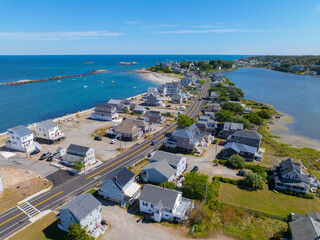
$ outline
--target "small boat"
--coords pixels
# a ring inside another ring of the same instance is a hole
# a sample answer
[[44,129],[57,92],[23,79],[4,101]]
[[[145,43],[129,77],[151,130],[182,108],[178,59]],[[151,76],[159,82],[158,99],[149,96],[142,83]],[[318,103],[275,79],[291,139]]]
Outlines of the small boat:
[[86,84],[84,87],[83,85],[83,88],[87,88]]
[[137,87],[134,86],[133,88],[135,89]]
[[102,80],[101,83],[104,83]]
[[114,83],[114,81],[111,82]]
[[60,80],[56,81],[60,83],[62,81]]

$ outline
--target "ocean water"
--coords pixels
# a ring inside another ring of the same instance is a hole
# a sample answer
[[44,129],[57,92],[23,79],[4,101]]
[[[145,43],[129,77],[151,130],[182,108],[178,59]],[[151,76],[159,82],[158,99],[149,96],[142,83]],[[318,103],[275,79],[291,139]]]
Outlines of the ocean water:
[[[91,55],[74,55],[72,56],[0,56],[0,83],[29,79],[40,79],[57,76],[71,75],[92,72],[90,71],[105,69],[113,72],[97,74],[74,78],[65,78],[58,81],[49,81],[22,85],[6,86],[0,86],[0,132],[4,132],[9,128],[18,125],[24,125],[56,117],[62,116],[66,114],[90,108],[100,103],[106,102],[112,98],[125,98],[145,92],[149,86],[156,86],[156,83],[145,81],[137,74],[124,72],[151,66],[160,61],[203,60],[219,59],[230,60],[234,60],[240,57],[239,55],[176,55]],[[122,61],[128,62],[134,61],[139,63],[136,65],[117,65]],[[83,64],[83,62],[91,62],[95,62],[92,64]]]
[[286,134],[297,135],[313,139],[320,140],[320,128],[319,124],[320,116],[320,78],[317,77],[291,74],[258,68],[240,68],[235,71],[225,73],[225,75],[239,87],[245,91],[245,97],[251,99],[273,105],[278,110],[293,117],[293,123],[288,123],[287,126],[289,130]]

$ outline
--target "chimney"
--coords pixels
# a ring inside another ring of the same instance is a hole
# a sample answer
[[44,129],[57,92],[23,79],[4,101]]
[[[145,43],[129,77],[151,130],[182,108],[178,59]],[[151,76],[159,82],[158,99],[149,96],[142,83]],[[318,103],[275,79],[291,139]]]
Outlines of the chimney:
[[116,175],[114,179],[115,179],[116,182],[117,180],[117,176]]

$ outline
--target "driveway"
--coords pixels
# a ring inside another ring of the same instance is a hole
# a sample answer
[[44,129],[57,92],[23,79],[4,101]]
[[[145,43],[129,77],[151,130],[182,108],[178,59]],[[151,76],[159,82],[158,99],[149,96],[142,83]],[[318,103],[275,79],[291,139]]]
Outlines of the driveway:
[[[127,212],[127,210],[121,208],[117,205],[115,205],[111,202],[99,199],[102,203],[102,218],[106,220],[110,223],[112,229],[108,229],[106,233],[103,235],[102,240],[144,240],[148,239],[157,240],[168,240],[170,239],[181,240],[192,239],[187,237],[188,229],[180,227],[170,227],[164,226],[158,223],[147,223],[137,222],[138,217]],[[221,235],[212,238],[208,238],[214,240],[218,240],[231,239]]]

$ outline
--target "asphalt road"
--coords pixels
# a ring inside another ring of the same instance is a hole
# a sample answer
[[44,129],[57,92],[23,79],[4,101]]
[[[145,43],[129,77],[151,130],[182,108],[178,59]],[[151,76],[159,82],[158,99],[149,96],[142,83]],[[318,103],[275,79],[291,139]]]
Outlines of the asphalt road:
[[[104,177],[108,173],[120,167],[127,167],[142,159],[143,158],[160,147],[164,143],[167,138],[165,133],[173,132],[177,126],[176,122],[158,132],[151,138],[140,144],[136,144],[127,151],[119,155],[110,161],[106,162],[84,174],[77,176],[63,178],[63,174],[59,173],[59,177],[55,177],[57,180],[60,176],[63,179],[64,183],[59,182],[59,184],[54,186],[52,189],[45,193],[28,201],[33,207],[40,211],[51,209],[53,210],[71,200],[76,196],[96,186]],[[0,214],[0,239],[5,239],[23,227],[31,223],[29,220],[28,211],[23,211],[19,209],[23,206],[16,206]],[[205,102],[203,99],[207,97],[208,91],[208,83],[207,81],[191,105],[184,114],[194,118],[199,114]],[[155,140],[159,141],[156,145],[152,146],[151,143]]]

